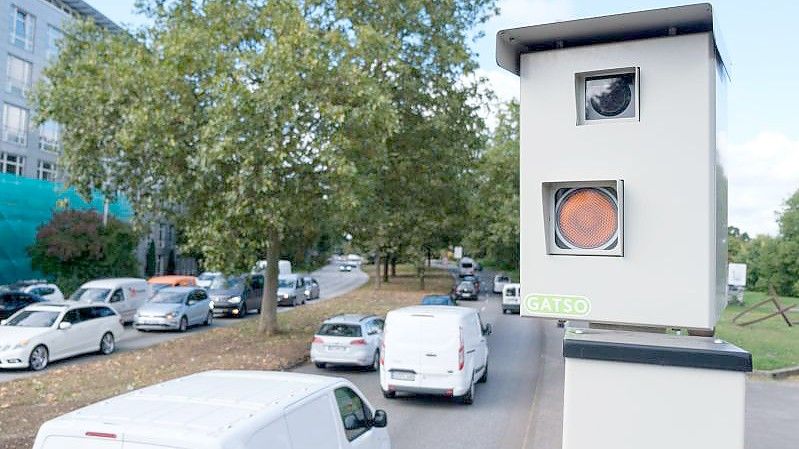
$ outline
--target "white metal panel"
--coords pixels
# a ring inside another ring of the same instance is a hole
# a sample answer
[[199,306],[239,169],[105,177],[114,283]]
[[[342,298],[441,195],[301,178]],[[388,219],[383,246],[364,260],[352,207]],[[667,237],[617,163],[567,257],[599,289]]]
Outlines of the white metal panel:
[[741,372],[567,358],[565,366],[563,449],[587,449],[602,448],[625,449],[663,449],[686,448],[721,449],[744,449],[744,420],[745,374]]
[[[716,231],[726,219],[720,189],[727,187],[716,155],[714,122],[716,61],[712,34],[704,33],[559,49],[521,55],[521,275],[526,295],[539,293],[587,298],[591,304],[589,315],[580,318],[588,321],[713,328],[718,306],[717,265],[723,244],[716,241]],[[547,255],[542,199],[542,182],[606,180],[617,179],[624,181],[624,257]],[[626,67],[640,68],[640,121],[609,121],[588,126],[576,126],[575,74]]]

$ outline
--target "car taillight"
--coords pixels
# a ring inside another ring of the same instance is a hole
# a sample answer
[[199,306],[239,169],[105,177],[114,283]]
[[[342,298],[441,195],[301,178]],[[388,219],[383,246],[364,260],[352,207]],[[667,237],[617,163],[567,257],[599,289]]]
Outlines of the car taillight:
[[[384,339],[381,343],[380,356],[380,363],[383,367],[385,364],[385,351],[386,353],[385,346],[385,341]],[[384,337],[385,339],[385,335],[384,333]]]
[[312,341],[312,344],[323,344],[324,342],[324,340],[322,338],[315,336]]
[[461,327],[459,330],[459,343],[458,358],[458,362],[459,366],[458,367],[459,371],[464,369],[465,363],[465,352],[463,334],[463,330]]
[[367,343],[365,339],[355,339],[350,342],[351,345],[366,345]]
[[112,433],[96,432],[89,431],[85,433],[85,436],[92,437],[106,438],[115,439],[117,438],[117,435]]

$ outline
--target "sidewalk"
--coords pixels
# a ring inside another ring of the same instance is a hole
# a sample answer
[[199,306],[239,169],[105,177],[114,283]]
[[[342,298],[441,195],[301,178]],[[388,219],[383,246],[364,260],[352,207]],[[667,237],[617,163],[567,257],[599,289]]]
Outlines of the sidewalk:
[[[747,449],[776,449],[799,448],[799,387],[799,382],[787,381],[763,381],[751,379],[747,381],[746,402],[745,439]],[[523,449],[557,449],[561,448],[562,429],[564,361],[562,355],[562,345],[563,329],[558,329],[553,321],[552,324],[544,323],[542,361],[543,365],[530,422],[526,423],[527,435]]]

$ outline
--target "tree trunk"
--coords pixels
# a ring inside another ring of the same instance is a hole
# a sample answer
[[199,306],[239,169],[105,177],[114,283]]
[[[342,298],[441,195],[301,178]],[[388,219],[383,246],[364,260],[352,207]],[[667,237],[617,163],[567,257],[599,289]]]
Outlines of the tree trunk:
[[375,257],[374,261],[375,265],[375,289],[381,289],[381,279],[382,281],[381,272],[381,260],[380,253],[379,249],[375,249]]
[[391,277],[396,277],[397,256],[396,255],[392,255],[391,262]]
[[425,290],[425,281],[426,269],[425,265],[423,261],[419,268],[418,273],[420,281],[420,290]]
[[427,267],[431,267],[432,255],[431,251],[428,247],[427,252]]
[[279,269],[280,239],[276,231],[272,231],[269,236],[266,259],[267,263],[264,286],[261,303],[260,316],[258,327],[258,334],[270,336],[277,333],[277,285]]
[[389,265],[390,261],[389,260],[391,256],[387,254],[384,258],[383,280],[383,282],[388,283],[389,281]]

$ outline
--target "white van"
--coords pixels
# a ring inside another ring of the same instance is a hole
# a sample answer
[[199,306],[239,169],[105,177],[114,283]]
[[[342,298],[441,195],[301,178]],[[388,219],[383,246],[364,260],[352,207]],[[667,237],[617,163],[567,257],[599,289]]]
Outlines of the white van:
[[39,430],[33,448],[38,449],[340,449],[390,449],[386,413],[381,410],[375,411],[355,386],[345,379],[293,373],[253,371],[209,371],[176,379],[111,398],[63,415],[43,424]]
[[521,299],[520,284],[512,283],[508,283],[503,287],[502,294],[502,310],[503,314],[510,312],[513,313],[520,313],[520,301]]
[[150,285],[145,279],[131,278],[112,278],[91,281],[84,284],[69,297],[69,301],[77,301],[101,303],[106,303],[120,315],[124,322],[132,322],[138,308],[142,306],[151,295]]
[[459,262],[459,277],[470,276],[474,276],[476,269],[476,264],[474,260],[468,257],[462,257]]
[[[278,271],[279,275],[287,275],[292,274],[292,265],[290,261],[286,260],[278,260]],[[266,269],[268,264],[266,260],[260,260],[256,262],[251,274],[266,274]]]
[[413,306],[391,311],[387,314],[381,351],[380,382],[385,398],[392,398],[399,392],[429,394],[458,397],[466,404],[473,403],[475,383],[487,381],[488,371],[488,347],[486,337],[492,332],[489,324],[483,325],[476,309],[452,306]]

